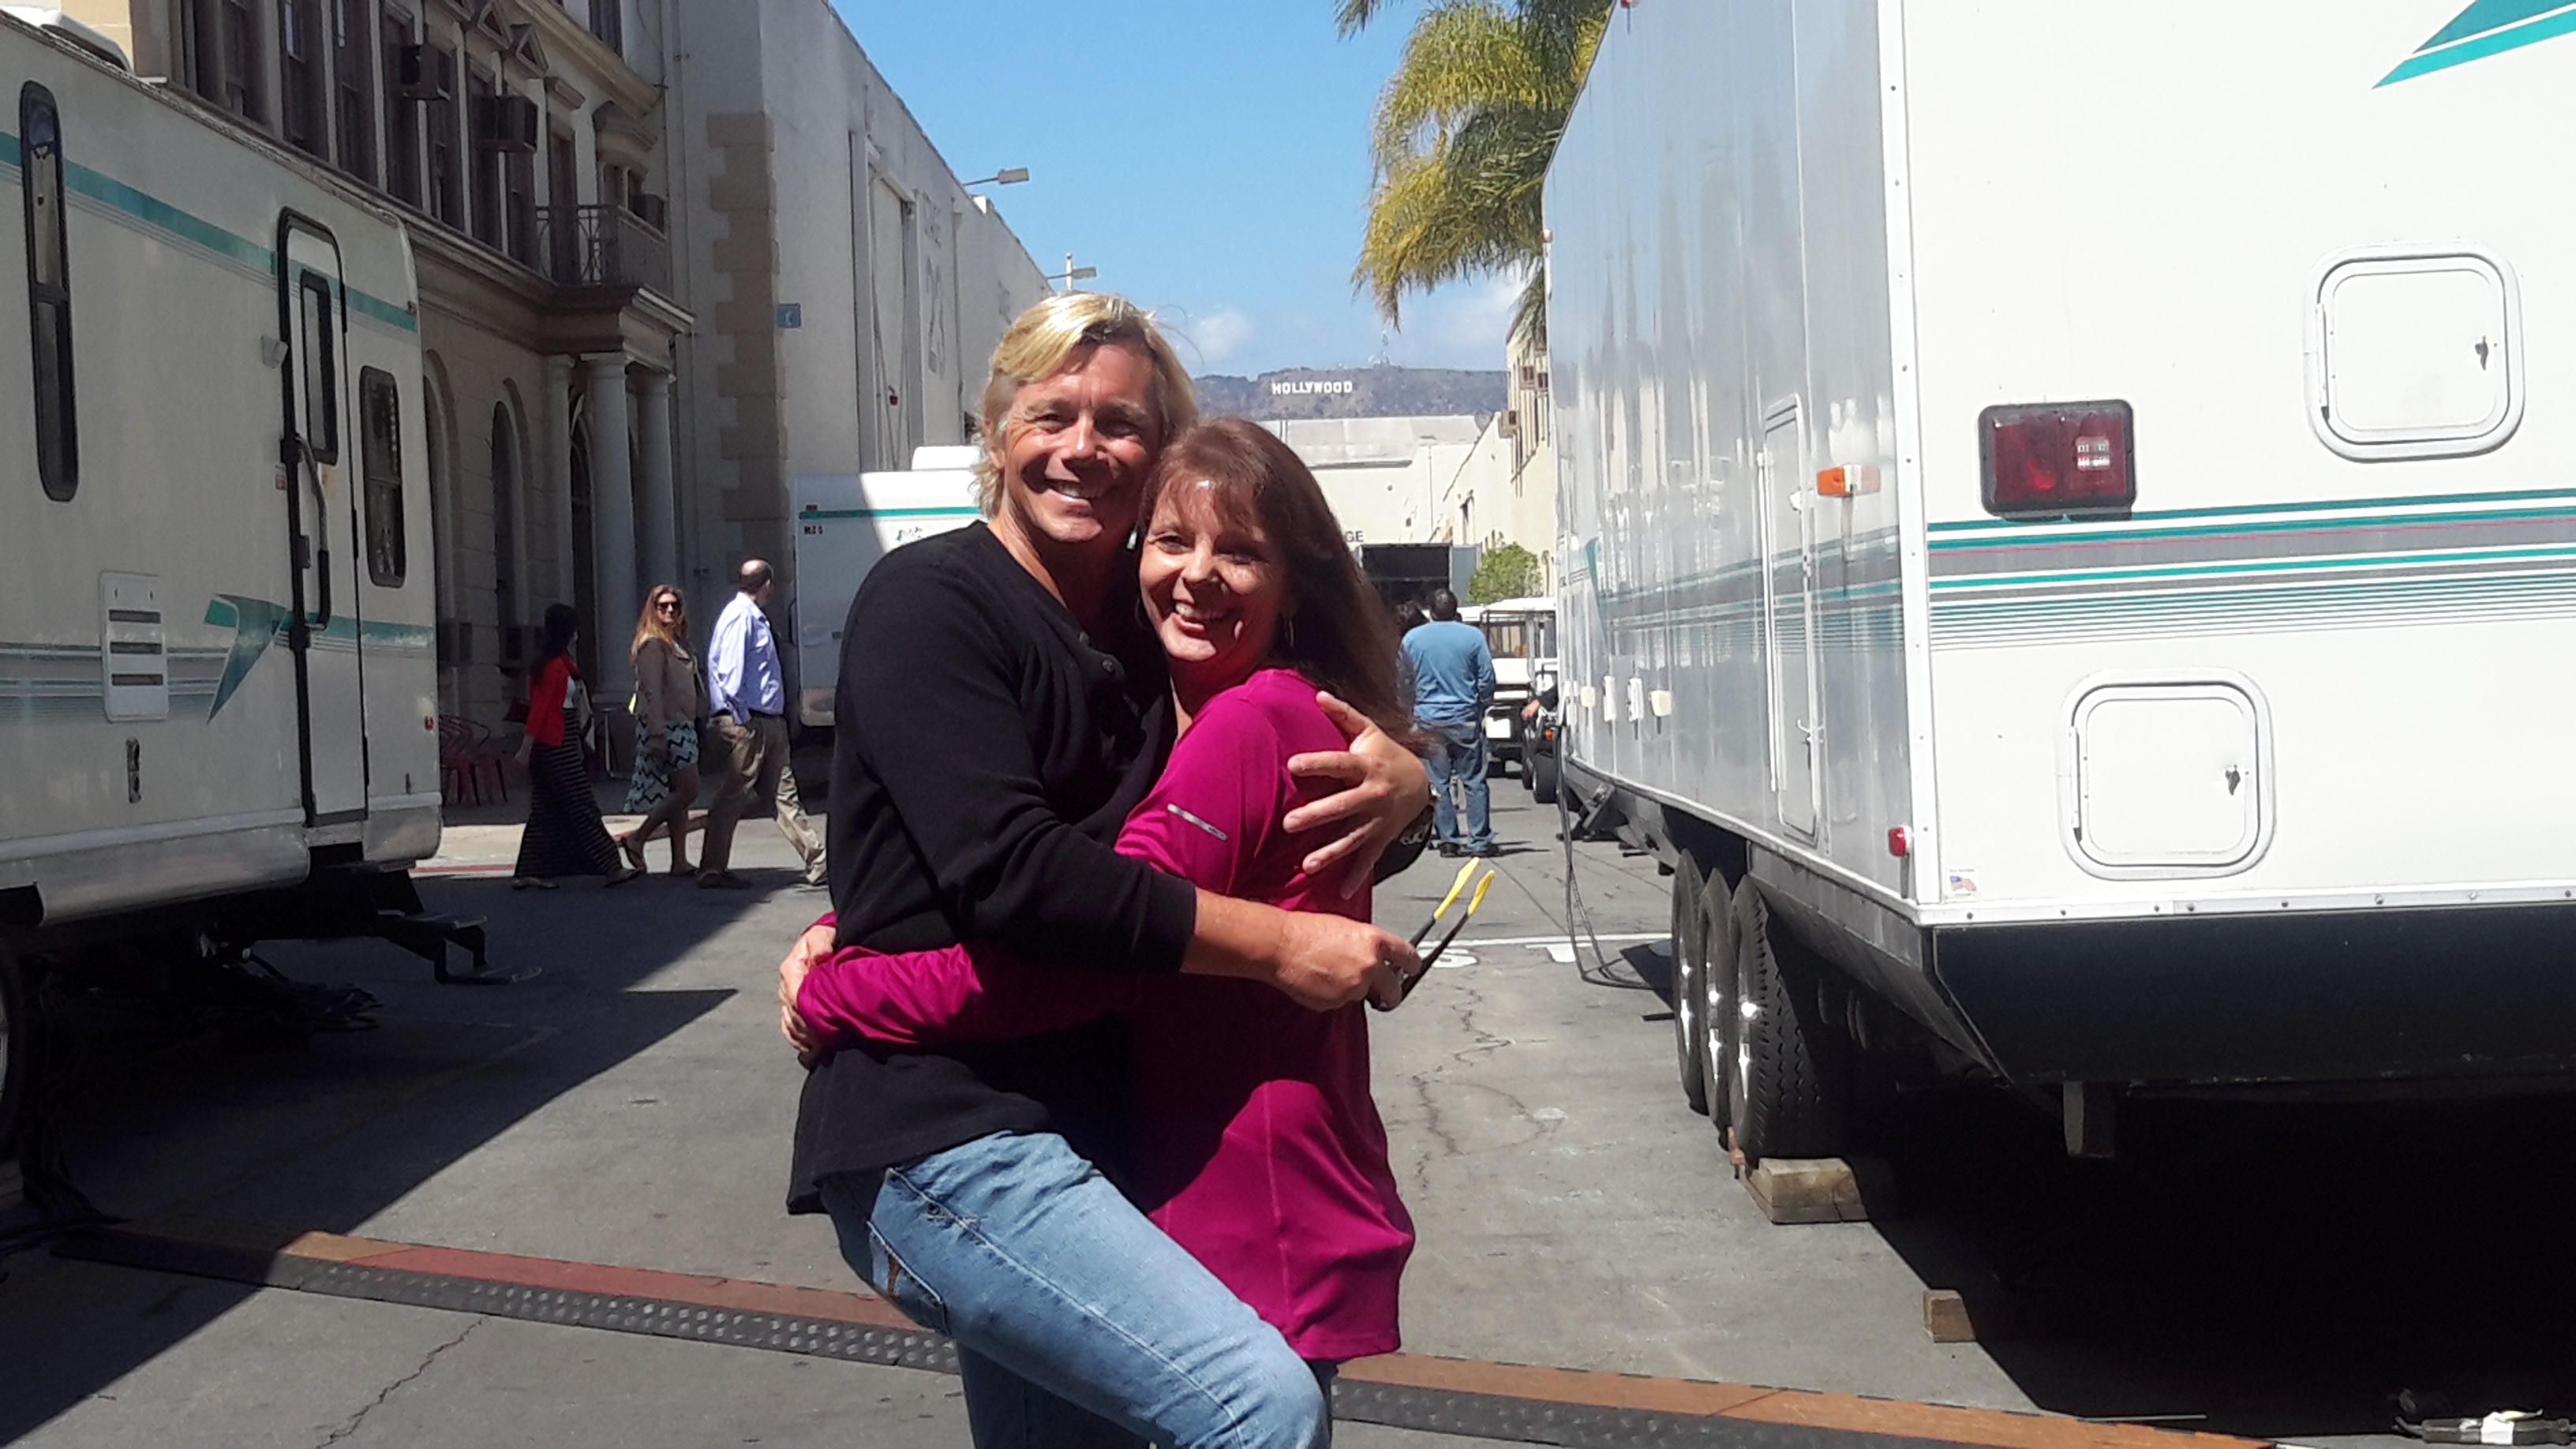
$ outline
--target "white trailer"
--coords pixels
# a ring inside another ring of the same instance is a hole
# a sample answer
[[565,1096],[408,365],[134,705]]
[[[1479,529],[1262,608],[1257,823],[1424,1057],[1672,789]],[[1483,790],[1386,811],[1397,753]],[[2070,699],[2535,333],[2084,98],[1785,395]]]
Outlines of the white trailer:
[[430,532],[416,293],[409,245],[399,222],[282,151],[140,83],[100,57],[104,44],[0,18],[0,279],[0,606],[0,1135],[3,1156],[28,1067],[28,981],[38,969],[77,972],[146,938],[218,958],[265,936],[389,935],[441,963],[451,940],[482,956],[479,927],[422,915],[404,868],[438,849],[441,825]]
[[1869,0],[1643,0],[1618,8],[1547,180],[1549,319],[1561,484],[1567,778],[1592,810],[1674,866],[1681,1076],[1751,1156],[1831,1153],[1848,1126],[1842,1064],[1855,1048],[1927,1036],[1939,1058],[2060,1099],[2072,1147],[2101,1148],[2106,1104],[2128,1091],[2429,1090],[2563,1078],[2576,1057],[2576,773],[2551,741],[2575,711],[2576,365],[2576,198],[2531,176],[2531,145],[2576,125],[2576,45],[2555,5],[2497,0],[2217,3]]
[[846,475],[801,475],[794,480],[793,501],[796,512],[794,629],[799,673],[799,721],[810,728],[831,726],[844,625],[859,586],[877,561],[904,543],[969,525],[980,516],[974,470],[982,449],[974,445],[935,445],[916,448],[911,469]]

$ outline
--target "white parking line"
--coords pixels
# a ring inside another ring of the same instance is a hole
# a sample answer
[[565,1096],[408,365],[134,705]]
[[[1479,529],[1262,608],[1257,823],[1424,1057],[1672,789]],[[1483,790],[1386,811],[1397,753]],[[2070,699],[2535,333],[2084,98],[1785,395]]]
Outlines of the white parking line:
[[[1511,938],[1462,938],[1455,943],[1456,947],[1485,948],[1528,946],[1570,945],[1577,939],[1560,934]],[[1597,937],[1587,934],[1583,940],[1597,939],[1603,943],[1657,941],[1668,939],[1668,933],[1599,933]]]

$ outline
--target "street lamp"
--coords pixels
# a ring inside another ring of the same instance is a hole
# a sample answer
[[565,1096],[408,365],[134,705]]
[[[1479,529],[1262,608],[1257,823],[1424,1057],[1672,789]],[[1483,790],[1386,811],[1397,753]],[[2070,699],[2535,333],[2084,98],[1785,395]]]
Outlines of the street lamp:
[[1004,168],[993,176],[959,183],[963,189],[984,185],[1005,185],[1022,183],[1030,180],[1030,171],[1024,167]]
[[1071,284],[1079,281],[1096,277],[1097,267],[1075,265],[1073,254],[1069,253],[1065,255],[1065,271],[1057,274],[1050,274],[1041,279],[1048,283],[1065,282],[1067,291],[1079,290]]

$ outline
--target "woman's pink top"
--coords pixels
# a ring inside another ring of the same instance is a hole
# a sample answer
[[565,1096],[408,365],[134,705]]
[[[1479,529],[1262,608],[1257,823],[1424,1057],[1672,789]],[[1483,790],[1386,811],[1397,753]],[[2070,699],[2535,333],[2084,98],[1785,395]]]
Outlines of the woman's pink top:
[[[1133,1168],[1139,1200],[1150,1217],[1310,1359],[1338,1360],[1392,1351],[1398,1346],[1398,1283],[1414,1237],[1389,1164],[1386,1136],[1370,1093],[1366,1009],[1358,1003],[1330,1012],[1311,1012],[1264,983],[1197,976],[1152,979],[1025,963],[979,944],[889,957],[845,948],[818,964],[799,990],[799,1013],[826,1038],[858,1036],[902,1044],[1015,1038],[1120,1010],[1133,1017]],[[1313,839],[1288,836],[1279,826],[1287,811],[1321,793],[1286,772],[1292,754],[1346,749],[1346,739],[1315,702],[1315,687],[1292,670],[1267,669],[1209,701],[1180,738],[1158,784],[1126,822],[1117,849],[1213,892],[1288,908],[1370,919],[1369,893],[1339,897],[1335,870],[1310,879],[1299,866]]]

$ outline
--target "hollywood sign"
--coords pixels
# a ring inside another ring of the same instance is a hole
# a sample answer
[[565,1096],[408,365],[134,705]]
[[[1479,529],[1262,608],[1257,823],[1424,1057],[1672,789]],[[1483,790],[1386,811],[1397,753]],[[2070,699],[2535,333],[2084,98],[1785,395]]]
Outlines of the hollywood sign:
[[1310,380],[1274,381],[1269,386],[1273,396],[1301,395],[1344,395],[1355,393],[1355,381],[1345,379],[1324,381]]

